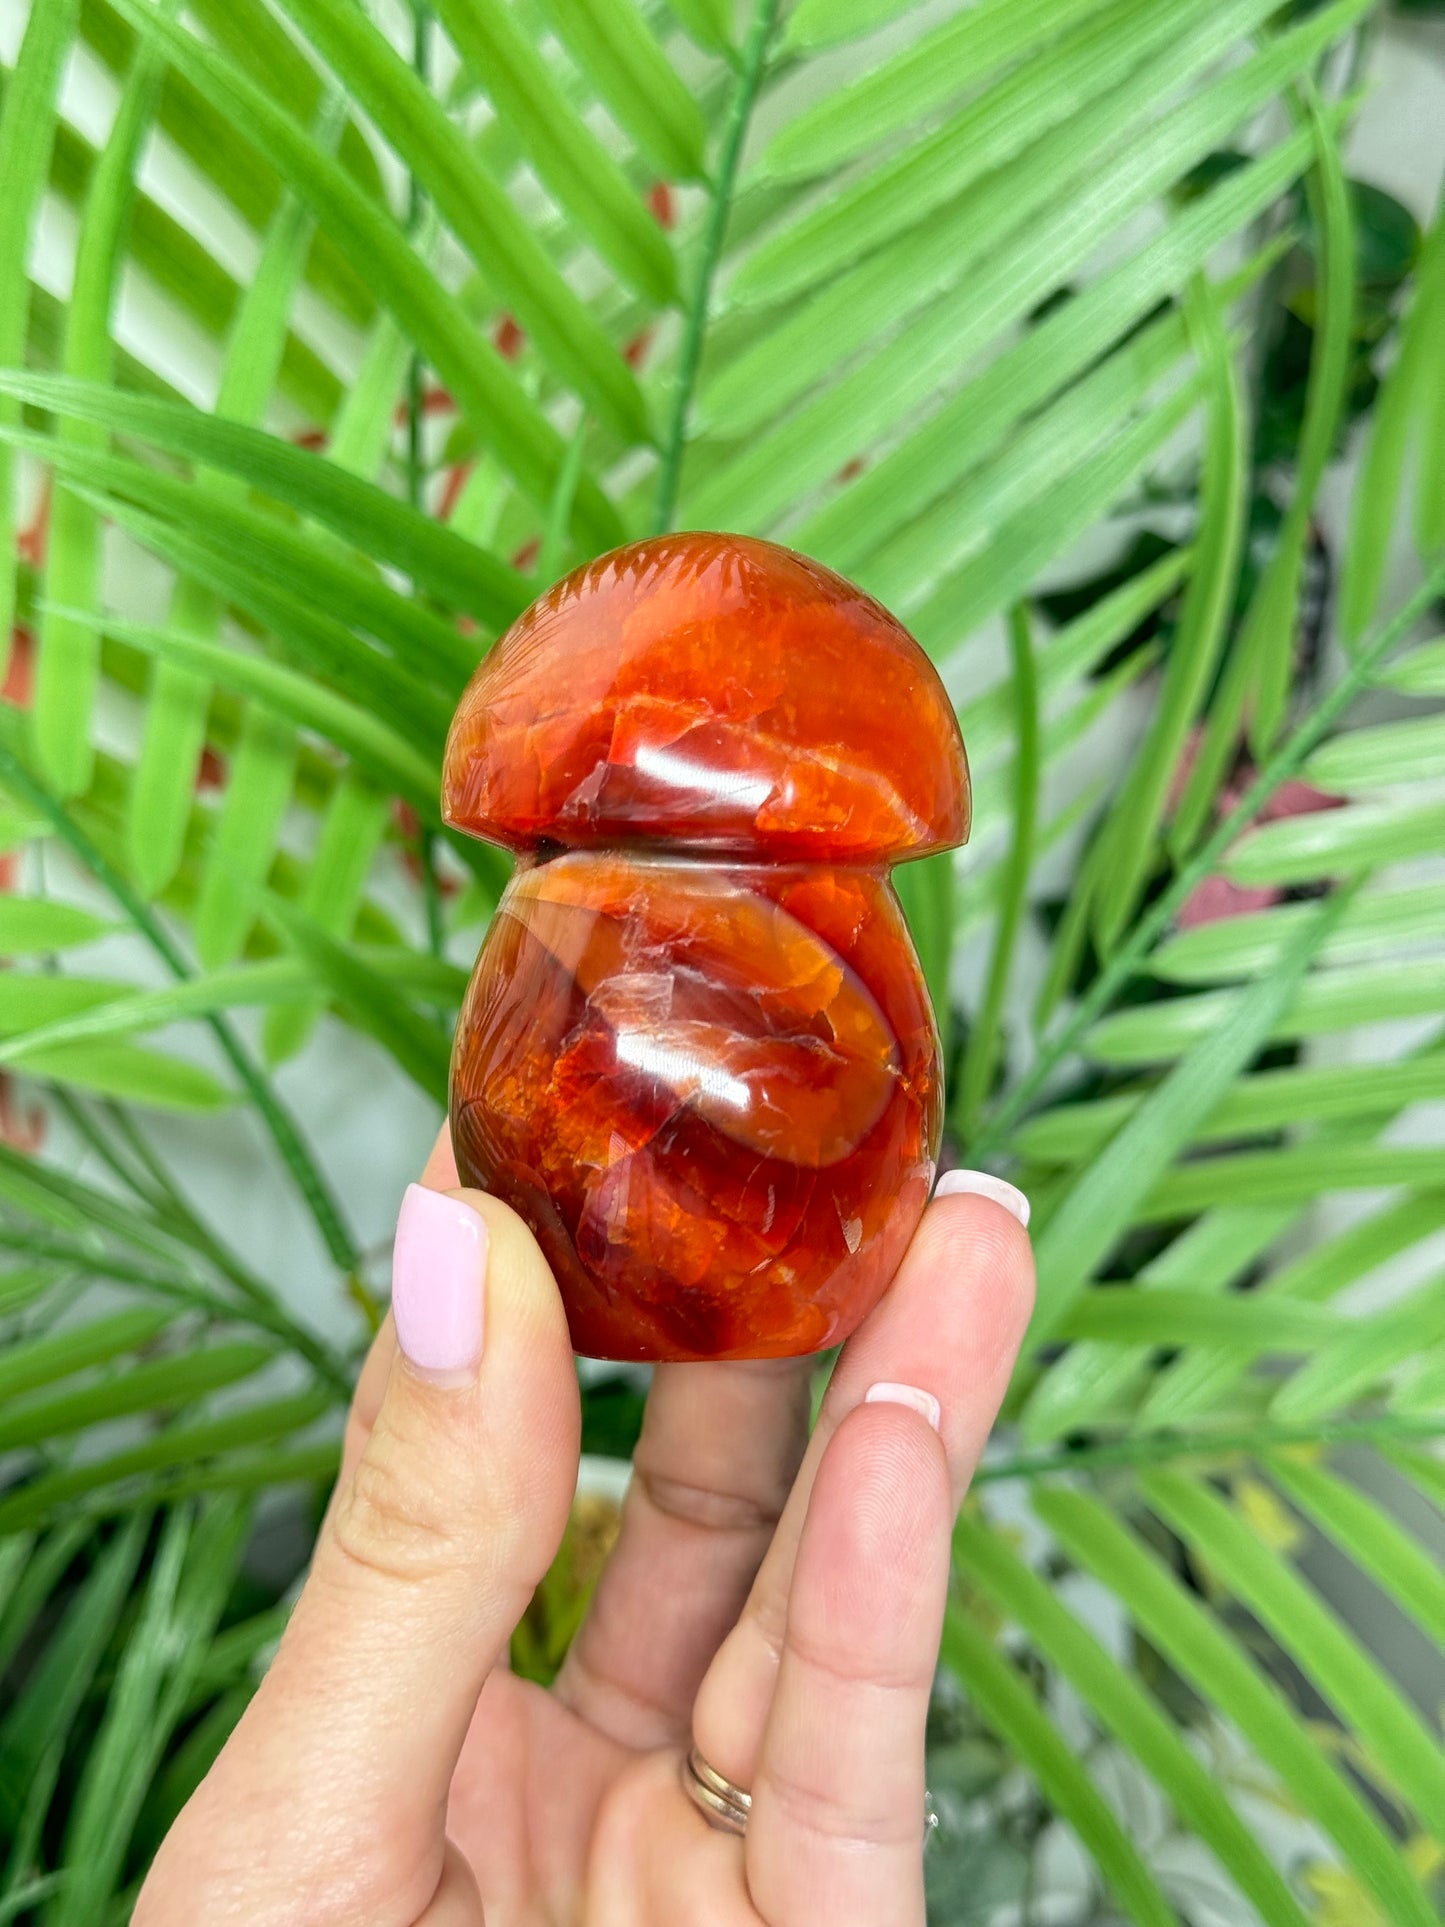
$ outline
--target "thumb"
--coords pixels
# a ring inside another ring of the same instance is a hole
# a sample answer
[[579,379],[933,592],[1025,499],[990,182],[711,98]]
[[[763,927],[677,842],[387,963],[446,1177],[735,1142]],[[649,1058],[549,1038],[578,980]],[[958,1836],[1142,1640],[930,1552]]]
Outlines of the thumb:
[[480,1690],[559,1545],[576,1485],[580,1409],[567,1329],[555,1283],[531,1234],[508,1207],[478,1191],[438,1192],[413,1184],[402,1202],[393,1256],[393,1309],[397,1346],[378,1416],[314,1556],[305,1617],[297,1610],[294,1638],[309,1677],[333,1674],[367,1745],[386,1731],[388,1810],[403,1785],[442,1801]]
[[205,1789],[254,1807],[260,1790],[299,1850],[290,1857],[273,1832],[266,1855],[271,1864],[288,1857],[313,1894],[330,1886],[326,1866],[297,1867],[295,1858],[321,1857],[357,1896],[358,1883],[372,1890],[366,1918],[413,1920],[425,1910],[443,1877],[447,1791],[480,1691],[560,1542],[576,1484],[580,1408],[566,1323],[554,1281],[530,1232],[506,1206],[482,1193],[411,1186],[403,1202],[393,1258],[393,1311],[397,1343],[380,1409],[360,1456],[337,1493],[305,1586],[275,1661],[219,1766],[231,1786]]

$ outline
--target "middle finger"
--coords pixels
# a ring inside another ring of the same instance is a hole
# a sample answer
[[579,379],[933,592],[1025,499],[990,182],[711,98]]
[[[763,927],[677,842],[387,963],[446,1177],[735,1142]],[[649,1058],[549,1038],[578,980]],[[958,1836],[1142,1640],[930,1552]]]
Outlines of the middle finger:
[[699,1684],[721,1641],[737,1618],[779,1519],[807,1442],[810,1359],[658,1366],[654,1376],[618,1541],[554,1688],[568,1705],[612,1738],[639,1749],[684,1738]]

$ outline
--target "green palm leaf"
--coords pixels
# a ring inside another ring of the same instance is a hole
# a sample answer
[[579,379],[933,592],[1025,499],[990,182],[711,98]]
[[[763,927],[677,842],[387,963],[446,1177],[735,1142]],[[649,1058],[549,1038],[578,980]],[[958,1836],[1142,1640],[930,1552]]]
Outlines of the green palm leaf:
[[[1445,1745],[1396,1682],[1387,1635],[1332,1594],[1334,1570],[1439,1645],[1445,1314],[1436,1250],[1445,1202],[1433,1112],[1445,1090],[1440,629],[1442,222],[1384,301],[1371,267],[1372,217],[1344,162],[1367,0],[1284,10],[1262,0],[805,0],[735,16],[724,0],[439,0],[405,48],[385,10],[318,0],[32,3],[0,101],[0,534],[42,475],[57,488],[48,555],[5,564],[0,601],[40,636],[34,711],[0,708],[0,853],[20,866],[0,901],[0,1100],[57,1121],[39,1156],[0,1142],[0,1919],[94,1927],[121,1918],[162,1832],[237,1720],[284,1609],[237,1577],[256,1493],[311,1520],[336,1467],[339,1411],[385,1285],[266,1066],[305,1093],[347,1035],[439,1114],[469,951],[509,873],[502,854],[443,830],[437,793],[449,715],[480,655],[550,577],[649,527],[723,525],[778,536],[854,575],[913,626],[955,694],[975,776],[973,848],[901,871],[898,882],[950,1055],[950,1151],[1015,1175],[1033,1199],[1040,1311],[956,1547],[938,1724],[961,1723],[993,1779],[952,1786],[933,1866],[984,1905],[960,1858],[981,1826],[1032,1875],[1057,1821],[1084,1847],[1110,1919],[1191,1920],[1196,1864],[1221,1909],[1299,1927],[1332,1889],[1362,1922],[1428,1923],[1440,1913]],[[222,1106],[254,1113],[329,1262],[324,1334],[208,1220],[160,1148]],[[1364,426],[1339,619],[1353,654],[1317,679],[1302,651],[1344,416],[1369,399],[1362,360],[1389,371]],[[1261,467],[1271,334],[1287,314],[1310,359],[1296,447]],[[108,132],[56,99],[73,48],[121,98]],[[1382,619],[1388,536],[1407,525],[1433,576]],[[45,193],[76,227],[67,277],[34,245]],[[1201,885],[1269,899],[1250,914],[1197,921]],[[1162,1838],[1124,1803],[1141,1786]]]

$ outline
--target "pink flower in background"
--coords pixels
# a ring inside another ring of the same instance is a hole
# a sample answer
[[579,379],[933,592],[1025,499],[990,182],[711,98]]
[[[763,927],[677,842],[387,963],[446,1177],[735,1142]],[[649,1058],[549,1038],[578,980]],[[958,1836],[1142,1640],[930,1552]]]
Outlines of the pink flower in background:
[[[0,1069],[0,1143],[26,1155],[35,1154],[44,1142],[46,1119],[42,1107],[22,1103],[11,1074]],[[0,700],[17,708],[28,707],[33,694],[34,636],[27,624],[16,623],[12,630],[8,665],[0,691]],[[16,539],[16,556],[37,569],[43,565],[48,536],[52,484],[47,476],[37,512],[28,527]],[[18,876],[18,854],[0,855],[0,891],[14,890]]]
[[20,1099],[13,1079],[8,1072],[0,1071],[0,1142],[23,1155],[33,1155],[42,1147],[46,1133],[46,1116],[39,1104],[24,1104]]
[[[646,198],[649,210],[664,230],[672,230],[676,221],[676,208],[673,190],[667,182],[659,181],[649,191]],[[622,351],[623,357],[629,366],[636,369],[642,366],[654,336],[653,328],[646,326],[628,340]]]
[[22,708],[27,707],[31,698],[33,679],[34,637],[28,626],[17,622],[12,631],[9,663],[5,678],[0,687],[0,699],[13,706]]
[[1292,779],[1279,787],[1263,806],[1258,820],[1262,823],[1342,806],[1344,798],[1321,791],[1298,779]]
[[443,522],[450,520],[474,467],[473,460],[466,460],[455,464],[448,470],[436,511],[436,519]]
[[[1188,898],[1177,918],[1179,928],[1188,928],[1265,909],[1282,900],[1285,893],[1277,887],[1240,885],[1217,873],[1206,878]],[[1255,821],[1262,823],[1339,807],[1343,799],[1321,791],[1297,779],[1282,784],[1264,804]],[[1253,765],[1242,761],[1217,801],[1215,821],[1227,816],[1238,805],[1256,774]],[[1200,746],[1202,731],[1194,730],[1181,758],[1170,793],[1170,805],[1176,804],[1187,782]]]
[[[424,417],[455,411],[455,402],[447,390],[434,384],[422,389],[419,398],[419,412]],[[404,426],[409,419],[410,407],[408,400],[397,404],[392,414],[396,427]],[[509,318],[505,318],[503,326],[510,325]]]
[[[34,636],[28,626],[17,622],[12,631],[9,663],[3,683],[0,687],[0,700],[17,708],[27,707],[31,699],[33,682]],[[9,891],[15,887],[18,869],[18,857],[15,852],[0,855],[0,891]]]
[[20,532],[16,540],[16,558],[38,569],[43,565],[47,547],[53,490],[53,477],[47,472],[42,483],[40,500],[36,512],[27,528]]
[[627,364],[635,369],[642,365],[653,338],[654,331],[649,327],[645,327],[630,339],[623,348],[623,357]]
[[1193,892],[1179,912],[1177,923],[1180,928],[1187,928],[1267,908],[1279,900],[1280,891],[1266,887],[1237,885],[1221,875],[1207,877]]
[[493,339],[496,350],[505,360],[516,360],[525,341],[524,333],[511,314],[503,314],[498,322]]
[[[8,666],[0,686],[0,701],[17,708],[29,707],[33,692],[35,637],[28,624],[17,620],[11,631]],[[48,541],[52,488],[51,478],[47,474],[36,511],[29,524],[16,535],[15,548],[16,559],[37,570],[43,567]],[[0,890],[13,890],[16,878],[17,857],[11,854],[0,857]]]
[[224,787],[227,777],[226,761],[207,743],[202,749],[194,786],[197,794],[218,791]]
[[[421,831],[421,821],[414,807],[404,799],[397,798],[392,801],[392,820],[401,837],[401,860],[404,868],[413,881],[419,885],[423,882],[422,864],[417,852]],[[436,879],[438,895],[445,901],[457,894],[459,886],[455,878],[445,873],[438,873]]]

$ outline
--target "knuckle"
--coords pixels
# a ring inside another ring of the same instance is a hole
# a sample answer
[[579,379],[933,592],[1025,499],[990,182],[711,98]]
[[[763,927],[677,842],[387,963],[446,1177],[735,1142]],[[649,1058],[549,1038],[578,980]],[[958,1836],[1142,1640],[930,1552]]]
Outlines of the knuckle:
[[744,1534],[772,1534],[781,1515],[781,1499],[773,1495],[763,1498],[747,1492],[732,1491],[668,1476],[638,1457],[634,1462],[633,1477],[649,1504],[658,1512],[671,1519],[708,1530]]
[[678,1849],[678,1818],[683,1805],[679,1753],[670,1747],[633,1759],[601,1795],[587,1853],[586,1892],[601,1895],[632,1894],[631,1905],[607,1919],[674,1923],[688,1927],[763,1927],[748,1892],[743,1857],[730,1837],[710,1832],[699,1814],[686,1823],[692,1835],[685,1852]]
[[892,1643],[882,1639],[872,1642],[843,1643],[825,1636],[810,1636],[803,1626],[793,1622],[789,1630],[789,1651],[812,1672],[820,1675],[826,1687],[841,1688],[851,1695],[916,1696],[929,1690],[935,1675],[934,1653],[911,1659],[899,1655]]
[[673,1737],[685,1723],[679,1716],[678,1710],[665,1693],[652,1690],[646,1681],[628,1678],[624,1669],[611,1664],[600,1642],[589,1636],[590,1629],[586,1624],[567,1652],[562,1678],[568,1703],[596,1708],[610,1703],[625,1708],[630,1715],[641,1715],[657,1733]]
[[914,1818],[899,1810],[899,1802],[882,1786],[873,1800],[852,1790],[845,1799],[828,1781],[793,1768],[764,1767],[753,1790],[755,1804],[761,1796],[773,1806],[778,1817],[790,1832],[812,1836],[834,1849],[871,1851],[909,1845],[922,1835],[924,1802],[920,1791]]
[[333,1519],[332,1540],[345,1562],[391,1581],[424,1582],[470,1561],[473,1551],[464,1530],[424,1489],[424,1482],[409,1478],[396,1456],[375,1433],[339,1498]]
[[775,1670],[780,1662],[787,1633],[787,1598],[785,1588],[760,1584],[745,1606],[740,1627],[750,1628],[763,1646],[766,1659]]
[[327,1789],[261,1789],[251,1780],[222,1779],[214,1767],[166,1836],[146,1876],[132,1917],[135,1927],[196,1927],[199,1921],[265,1921],[268,1927],[342,1927],[342,1923],[412,1919],[426,1883],[426,1862],[398,1829],[382,1824]]

